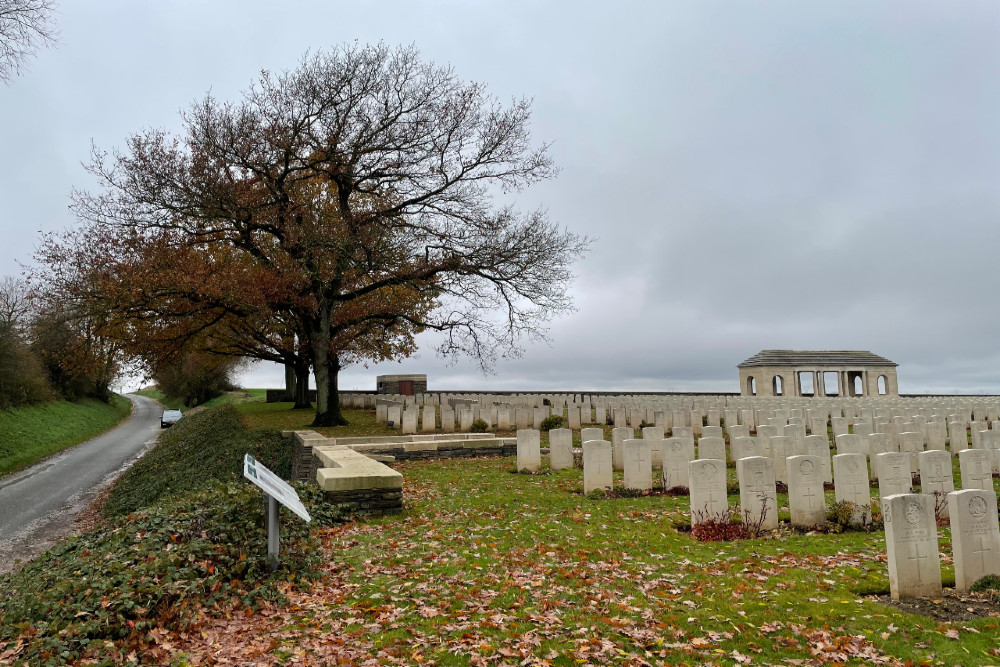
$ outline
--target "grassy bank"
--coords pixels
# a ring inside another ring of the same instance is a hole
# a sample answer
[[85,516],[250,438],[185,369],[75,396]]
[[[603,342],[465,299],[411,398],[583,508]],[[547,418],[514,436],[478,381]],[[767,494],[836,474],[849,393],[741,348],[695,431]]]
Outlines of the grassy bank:
[[[208,401],[200,406],[195,407],[208,408],[230,403],[242,403],[260,401],[265,399],[267,389],[240,389],[235,391],[225,393]],[[156,388],[145,388],[134,393],[153,399],[171,409],[179,409],[186,412],[188,408],[184,404],[183,399],[165,396],[163,392]]]
[[0,412],[0,476],[23,469],[52,454],[94,437],[115,426],[125,419],[131,413],[131,402],[123,397],[114,395],[108,404],[89,398],[78,402],[60,401]]

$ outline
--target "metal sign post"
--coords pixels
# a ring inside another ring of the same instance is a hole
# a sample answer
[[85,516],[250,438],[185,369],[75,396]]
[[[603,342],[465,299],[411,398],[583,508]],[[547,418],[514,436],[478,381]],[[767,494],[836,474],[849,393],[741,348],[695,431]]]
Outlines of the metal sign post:
[[287,483],[248,454],[245,454],[244,465],[244,476],[264,491],[268,497],[266,520],[267,530],[267,545],[269,566],[273,570],[277,569],[279,552],[279,502],[305,521],[310,522],[311,518],[294,489]]

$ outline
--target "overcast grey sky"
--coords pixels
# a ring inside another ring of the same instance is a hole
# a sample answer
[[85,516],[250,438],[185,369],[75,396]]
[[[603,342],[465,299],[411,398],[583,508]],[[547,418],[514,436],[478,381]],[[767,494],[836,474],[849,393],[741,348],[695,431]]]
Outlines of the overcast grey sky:
[[[472,361],[446,367],[427,340],[416,358],[341,372],[341,388],[372,389],[378,373],[427,372],[431,389],[581,389],[738,391],[736,364],[763,348],[867,349],[898,362],[901,392],[1000,392],[1000,6],[994,1],[846,1],[482,2],[144,1],[61,2],[57,17],[61,44],[43,51],[24,74],[0,89],[0,275],[16,274],[38,244],[38,233],[75,224],[67,208],[70,189],[93,186],[82,167],[92,143],[111,149],[145,126],[179,129],[179,111],[207,93],[233,100],[264,70],[293,68],[305,51],[352,41],[416,45],[427,60],[451,64],[462,78],[485,82],[499,98],[534,98],[533,134],[552,143],[561,176],[516,196],[520,207],[545,206],[553,219],[596,239],[592,253],[577,266],[576,313],[552,323],[549,345],[529,345],[521,359],[503,362],[485,379]],[[277,370],[258,366],[245,380],[246,386],[279,386]]]

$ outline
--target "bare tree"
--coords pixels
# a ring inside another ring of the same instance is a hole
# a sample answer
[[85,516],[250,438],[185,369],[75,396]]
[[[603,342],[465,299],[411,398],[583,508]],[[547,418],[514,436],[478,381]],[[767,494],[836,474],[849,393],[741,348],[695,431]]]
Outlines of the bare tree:
[[127,151],[108,155],[96,152],[90,169],[105,185],[99,194],[76,193],[75,211],[87,224],[129,235],[212,248],[210,257],[236,252],[255,270],[266,270],[295,293],[267,296],[299,321],[296,333],[310,348],[317,389],[317,425],[344,424],[337,401],[337,373],[348,362],[384,358],[392,349],[380,341],[391,340],[406,354],[413,334],[428,329],[443,332],[442,354],[471,354],[487,370],[498,355],[516,354],[523,336],[542,336],[545,321],[572,308],[568,293],[572,264],[587,248],[589,241],[556,225],[540,210],[524,214],[493,201],[501,191],[516,190],[555,175],[547,144],[534,145],[529,134],[530,102],[521,99],[504,106],[480,84],[460,81],[451,68],[423,62],[414,48],[348,46],[306,57],[297,69],[274,76],[265,72],[239,103],[221,103],[209,96],[183,115],[187,134],[177,138],[156,130],[130,137]]
[[40,46],[54,43],[56,34],[52,16],[55,4],[52,0],[0,0],[0,80],[7,81],[22,70],[37,51]]

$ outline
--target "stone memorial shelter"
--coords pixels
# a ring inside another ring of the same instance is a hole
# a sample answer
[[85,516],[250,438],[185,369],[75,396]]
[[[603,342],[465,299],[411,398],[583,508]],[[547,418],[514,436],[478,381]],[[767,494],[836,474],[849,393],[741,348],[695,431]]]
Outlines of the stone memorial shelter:
[[741,396],[776,397],[855,397],[898,396],[896,363],[868,351],[830,350],[818,351],[783,350],[762,350],[738,365]]

